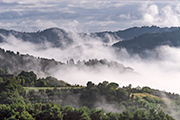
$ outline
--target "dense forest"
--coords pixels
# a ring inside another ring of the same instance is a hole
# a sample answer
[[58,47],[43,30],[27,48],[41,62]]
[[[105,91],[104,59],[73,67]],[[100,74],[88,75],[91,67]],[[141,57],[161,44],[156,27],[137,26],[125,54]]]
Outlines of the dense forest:
[[[27,72],[28,71],[23,71],[17,75],[11,75],[5,70],[1,68],[0,71],[0,118],[3,120],[8,119],[41,119],[46,120],[50,119],[55,120],[71,120],[69,119],[78,120],[115,120],[121,119],[123,120],[127,119],[128,120],[146,120],[156,119],[159,120],[173,120],[176,118],[180,117],[180,97],[178,94],[170,93],[163,91],[156,90],[148,87],[139,87],[133,88],[131,84],[127,86],[119,86],[119,84],[114,82],[103,81],[96,85],[91,81],[87,82],[86,86],[76,85],[71,85],[63,81],[60,81],[55,78],[51,77],[41,78],[37,78],[37,75],[33,71]],[[167,101],[171,101],[168,105]]]

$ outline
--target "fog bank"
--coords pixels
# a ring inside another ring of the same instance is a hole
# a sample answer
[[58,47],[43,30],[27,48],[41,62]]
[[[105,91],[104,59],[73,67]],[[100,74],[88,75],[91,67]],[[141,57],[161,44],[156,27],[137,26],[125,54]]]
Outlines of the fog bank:
[[[170,92],[180,93],[179,87],[177,86],[179,82],[180,76],[180,48],[171,47],[167,46],[161,46],[151,51],[146,51],[149,57],[144,58],[140,58],[137,54],[132,55],[128,54],[126,50],[122,49],[118,54],[114,48],[103,43],[99,38],[95,37],[94,38],[90,37],[81,37],[76,34],[71,34],[74,41],[74,44],[67,48],[63,50],[59,48],[52,47],[51,43],[45,42],[41,44],[35,44],[15,38],[14,36],[10,36],[5,39],[7,40],[0,44],[0,47],[6,50],[11,50],[15,52],[19,52],[22,54],[29,54],[38,57],[42,57],[52,59],[52,58],[58,61],[66,62],[68,60],[72,58],[77,62],[79,60],[84,61],[82,60],[96,59],[94,58],[101,59],[106,59],[109,61],[116,61],[123,64],[126,67],[130,67],[134,69],[134,72],[119,73],[116,69],[100,67],[98,70],[97,68],[91,69],[79,69],[76,67],[68,67],[68,69],[60,69],[56,68],[50,71],[52,76],[57,77],[58,79],[66,81],[72,84],[78,84],[85,85],[89,81],[96,83],[102,82],[102,81],[106,80],[110,82],[117,82],[121,86],[131,84],[135,87],[139,85],[140,86],[148,86],[157,89],[164,90]],[[112,41],[109,44],[114,41],[112,37]]]

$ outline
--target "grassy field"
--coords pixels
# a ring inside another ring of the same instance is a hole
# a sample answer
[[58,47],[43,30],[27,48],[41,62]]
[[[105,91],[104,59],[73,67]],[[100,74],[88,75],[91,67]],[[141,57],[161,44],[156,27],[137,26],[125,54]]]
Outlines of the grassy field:
[[[144,98],[142,97],[150,96],[151,98],[155,98],[161,100],[163,100],[161,98],[147,93],[133,93],[133,95],[138,97],[142,99]],[[132,95],[132,94],[131,93],[131,95]]]
[[[40,90],[44,90],[48,89],[52,90],[56,87],[25,87],[23,88],[27,91],[32,90],[38,91]],[[62,89],[80,89],[84,87],[57,87],[57,89],[61,90]]]

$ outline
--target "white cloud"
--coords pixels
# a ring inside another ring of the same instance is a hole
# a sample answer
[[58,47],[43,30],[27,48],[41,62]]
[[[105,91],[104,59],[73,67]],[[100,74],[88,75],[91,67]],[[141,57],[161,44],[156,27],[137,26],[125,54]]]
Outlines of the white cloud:
[[[180,91],[177,85],[177,84],[179,84],[180,73],[179,75],[180,69],[180,48],[176,48],[167,46],[162,46],[157,48],[153,51],[150,51],[149,55],[153,55],[148,58],[146,58],[146,60],[139,58],[137,57],[139,56],[131,57],[126,57],[129,59],[125,59],[121,61],[124,64],[128,66],[131,66],[134,70],[140,74],[139,78],[135,76],[136,77],[133,77],[131,82],[132,82],[133,85],[148,86],[157,89],[164,90],[168,92],[173,92],[180,93]],[[158,55],[159,59],[155,56],[154,55]],[[134,83],[133,81],[134,79]]]
[[147,3],[149,4],[143,4],[140,9],[140,12],[142,12],[142,20],[140,19],[134,22],[131,23],[135,24],[134,23],[141,25],[156,25],[162,27],[179,26],[180,26],[180,13],[178,11],[178,4],[175,8],[177,9],[173,9],[171,5],[167,5],[161,8],[157,7],[159,6],[155,4],[151,4]]
[[[54,0],[50,1],[46,0],[31,0],[33,1],[25,0],[27,1],[21,0],[2,0],[2,2],[6,2],[0,7],[0,22],[3,28],[21,30],[19,31],[24,31],[24,30],[28,31],[27,27],[31,30],[37,31],[39,28],[42,29],[42,24],[36,24],[38,20],[41,20],[43,24],[46,20],[48,25],[45,24],[45,27],[50,27],[59,26],[57,27],[66,26],[72,26],[72,30],[76,26],[76,30],[80,32],[94,32],[103,30],[107,30],[107,31],[111,30],[113,31],[130,27],[135,26],[154,25],[158,25],[162,27],[167,26],[176,26],[180,24],[180,11],[179,2],[175,1],[171,2],[167,0],[165,1],[155,0],[151,1],[139,0],[135,0],[121,1],[115,0],[111,1],[107,0],[103,1],[99,0],[86,1],[78,0],[73,1],[67,0],[60,0],[58,1]],[[26,24],[26,28],[22,27],[21,25],[23,21],[27,21],[32,24]],[[138,10],[139,4],[142,4],[140,9]],[[79,22],[81,24],[76,24],[74,20]],[[4,25],[8,23],[9,27]],[[75,25],[72,25],[73,22]],[[33,25],[37,25],[36,27]]]
[[122,14],[118,16],[122,19],[127,19],[128,21],[131,17],[130,14],[125,15],[127,14]]
[[52,21],[48,20],[44,20],[38,19],[33,21],[31,20],[25,20],[20,22],[16,22],[10,23],[12,22],[5,22],[7,23],[0,22],[1,27],[9,29],[12,29],[13,26],[14,30],[23,31],[29,31],[33,32],[35,30],[43,30],[47,28],[54,27],[59,27],[57,24]]
[[114,21],[89,21],[91,22],[87,22],[86,25],[95,26],[100,25],[101,26],[105,26],[110,24],[114,24],[116,22]]

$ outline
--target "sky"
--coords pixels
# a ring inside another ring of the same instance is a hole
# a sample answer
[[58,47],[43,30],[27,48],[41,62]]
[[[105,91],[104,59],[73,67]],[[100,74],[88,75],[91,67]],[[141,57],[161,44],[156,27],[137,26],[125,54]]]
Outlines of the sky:
[[154,25],[162,27],[180,26],[180,1],[176,0],[115,0],[88,0],[90,1],[84,0],[52,0],[0,0],[0,28],[17,30],[20,31],[32,32],[49,28],[53,27],[57,27],[72,30],[76,32],[83,32],[90,33],[88,32],[111,31],[115,31],[125,29],[130,27],[139,26],[150,26]]

